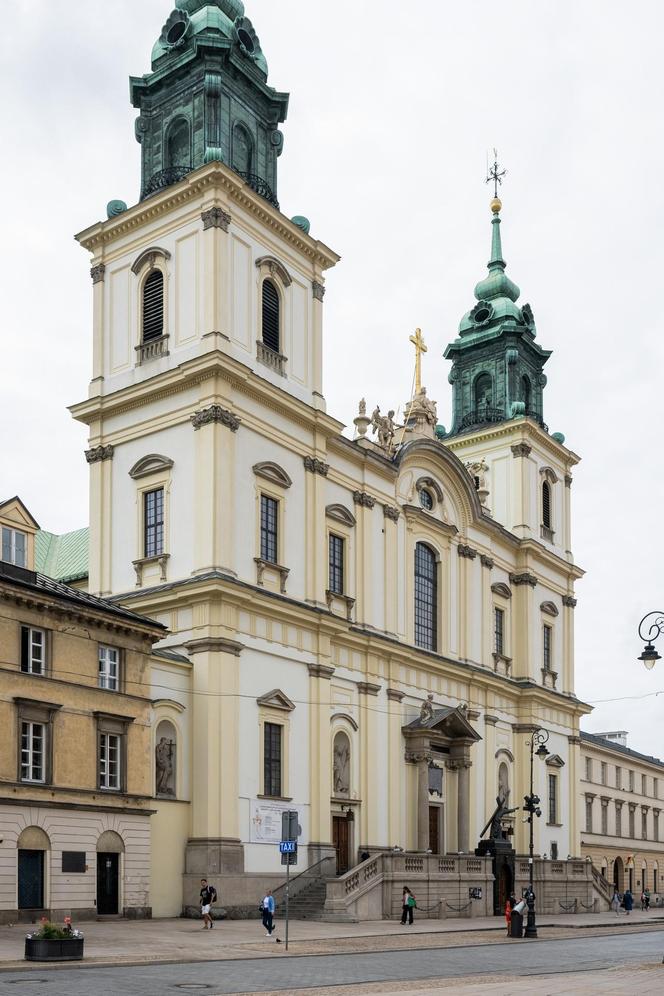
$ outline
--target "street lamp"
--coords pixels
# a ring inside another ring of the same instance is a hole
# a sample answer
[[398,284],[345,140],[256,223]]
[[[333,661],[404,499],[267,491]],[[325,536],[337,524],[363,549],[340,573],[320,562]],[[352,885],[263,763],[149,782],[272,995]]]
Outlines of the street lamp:
[[538,728],[531,732],[531,737],[527,744],[530,748],[530,793],[525,798],[524,810],[529,814],[527,819],[530,825],[529,834],[529,884],[527,893],[525,897],[528,909],[526,929],[523,935],[527,938],[537,938],[535,910],[535,895],[533,887],[534,853],[534,816],[541,817],[540,798],[534,792],[534,755],[542,759],[548,756],[549,752],[545,745],[549,738],[549,732],[543,729]]
[[647,614],[640,622],[638,630],[639,636],[645,643],[644,649],[642,653],[638,658],[648,670],[652,669],[657,661],[661,659],[652,642],[657,639],[664,631],[664,612],[658,611],[654,611]]

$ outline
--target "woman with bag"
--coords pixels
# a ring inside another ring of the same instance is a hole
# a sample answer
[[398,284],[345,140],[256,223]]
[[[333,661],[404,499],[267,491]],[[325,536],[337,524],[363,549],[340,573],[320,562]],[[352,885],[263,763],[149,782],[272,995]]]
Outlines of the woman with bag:
[[413,925],[413,912],[416,905],[416,898],[408,887],[404,885],[402,896],[402,914],[401,923],[404,925]]

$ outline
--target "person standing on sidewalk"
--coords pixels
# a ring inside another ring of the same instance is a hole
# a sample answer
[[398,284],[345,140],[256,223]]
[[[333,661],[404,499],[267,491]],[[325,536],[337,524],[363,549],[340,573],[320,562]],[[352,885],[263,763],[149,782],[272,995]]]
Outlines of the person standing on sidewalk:
[[507,928],[507,937],[511,937],[511,919],[512,911],[516,904],[516,898],[513,892],[511,892],[506,902],[505,913]]
[[201,879],[200,901],[201,907],[201,912],[203,919],[203,929],[212,929],[214,925],[211,913],[212,904],[217,901],[217,893],[215,887],[208,884],[207,879]]
[[414,896],[409,887],[404,886],[402,896],[402,914],[401,923],[404,925],[413,925],[413,912],[416,905],[416,901]]
[[275,901],[271,890],[268,890],[262,901],[262,922],[268,936],[272,936],[274,929],[273,919],[275,911]]
[[623,903],[625,909],[626,915],[629,915],[633,908],[634,900],[631,891],[628,889],[624,892]]
[[614,889],[613,896],[610,905],[615,912],[618,917],[620,914],[620,908],[621,902],[620,895],[617,889]]

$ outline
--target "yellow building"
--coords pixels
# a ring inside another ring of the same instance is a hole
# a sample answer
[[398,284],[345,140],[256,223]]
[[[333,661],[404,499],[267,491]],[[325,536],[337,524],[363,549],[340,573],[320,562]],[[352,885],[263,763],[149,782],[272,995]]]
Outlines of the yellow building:
[[629,887],[637,903],[642,890],[649,889],[653,903],[662,889],[662,875],[664,871],[664,848],[663,831],[660,820],[664,797],[664,763],[656,758],[644,755],[627,747],[627,734],[623,731],[593,734],[582,732],[579,792],[579,808],[581,823],[581,855],[589,859],[606,882],[606,892],[612,892],[614,886],[621,893]]
[[164,628],[149,619],[53,580],[33,570],[37,524],[18,497],[0,504],[1,557],[0,562],[0,923],[35,918],[43,914],[81,918],[101,914],[150,917],[150,818],[152,810],[150,659],[152,644],[164,637]]

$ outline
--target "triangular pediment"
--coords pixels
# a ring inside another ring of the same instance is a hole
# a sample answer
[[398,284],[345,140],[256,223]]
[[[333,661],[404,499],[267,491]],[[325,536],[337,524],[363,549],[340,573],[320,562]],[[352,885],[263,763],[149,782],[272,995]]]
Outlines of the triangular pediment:
[[479,742],[482,738],[472,726],[463,711],[457,707],[445,707],[434,709],[433,714],[429,719],[418,718],[410,723],[403,727],[403,732],[411,734],[426,731],[433,735],[438,735],[451,740],[458,739],[465,739]]
[[565,761],[557,754],[553,754],[546,759],[545,763],[547,766],[559,768],[563,767],[565,765]]
[[286,694],[277,688],[256,699],[258,705],[266,708],[277,709],[283,711],[291,712],[295,709],[295,705]]
[[19,497],[15,496],[13,498],[0,502],[0,518],[8,524],[31,531],[40,529],[38,524],[27,508]]

